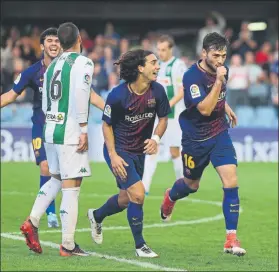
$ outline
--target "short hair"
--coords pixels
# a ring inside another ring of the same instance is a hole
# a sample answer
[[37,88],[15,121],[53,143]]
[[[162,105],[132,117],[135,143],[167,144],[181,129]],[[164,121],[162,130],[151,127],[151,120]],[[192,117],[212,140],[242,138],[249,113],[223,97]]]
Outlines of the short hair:
[[206,35],[203,40],[203,50],[204,48],[207,52],[210,50],[221,50],[225,48],[226,47],[228,47],[229,43],[229,42],[226,37],[223,36],[216,32],[214,32]]
[[164,42],[168,42],[169,46],[169,48],[172,48],[175,44],[174,39],[169,35],[162,35],[158,38],[157,42],[163,43]]
[[58,37],[60,41],[61,47],[65,50],[66,50],[72,47],[77,41],[79,33],[79,30],[77,26],[71,22],[68,22],[61,24],[58,29]]
[[57,28],[52,27],[50,28],[49,28],[43,31],[40,36],[40,44],[44,44],[44,42],[47,36],[58,36],[58,32]]
[[138,50],[132,50],[128,51],[120,56],[120,58],[113,64],[118,65],[120,65],[120,79],[124,79],[127,83],[130,83],[135,82],[139,74],[138,66],[141,65],[141,66],[145,66],[146,60],[146,56],[151,55],[149,54],[154,54],[152,51],[140,49],[136,49]]

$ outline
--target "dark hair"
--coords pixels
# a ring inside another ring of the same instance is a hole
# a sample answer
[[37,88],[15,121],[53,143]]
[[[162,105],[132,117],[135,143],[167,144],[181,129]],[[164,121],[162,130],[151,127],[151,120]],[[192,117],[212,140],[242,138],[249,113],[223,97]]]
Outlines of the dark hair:
[[172,48],[173,47],[175,43],[173,38],[169,35],[164,35],[160,36],[158,40],[156,41],[161,43],[164,42],[168,42],[169,46],[169,48]]
[[130,83],[135,82],[139,74],[138,66],[141,65],[141,66],[145,66],[146,58],[147,55],[153,54],[153,52],[146,50],[138,49],[136,50],[132,50],[128,51],[122,55],[120,57],[114,64],[116,65],[120,65],[120,79],[124,79],[126,82]]
[[40,44],[44,44],[44,41],[47,36],[58,36],[57,29],[57,28],[52,27],[50,28],[49,28],[43,31],[40,36]]
[[223,36],[216,32],[214,32],[206,35],[203,40],[203,49],[207,50],[205,51],[214,50],[221,50],[225,48],[226,47],[228,47],[229,43],[226,37]]
[[61,47],[65,50],[66,50],[72,47],[77,41],[79,33],[79,30],[76,25],[70,22],[66,22],[66,23],[61,24],[58,29],[58,37],[60,41]]

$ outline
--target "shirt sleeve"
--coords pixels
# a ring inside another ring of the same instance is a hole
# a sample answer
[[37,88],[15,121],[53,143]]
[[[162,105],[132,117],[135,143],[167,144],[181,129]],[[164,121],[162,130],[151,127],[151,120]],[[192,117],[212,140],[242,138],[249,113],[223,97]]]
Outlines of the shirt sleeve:
[[88,121],[89,107],[90,92],[91,88],[94,66],[93,62],[89,59],[85,58],[80,61],[80,62],[75,65],[77,65],[75,71],[75,87],[76,101],[77,119],[78,123],[85,123]]
[[165,91],[164,87],[160,84],[158,83],[157,97],[156,106],[156,112],[159,118],[166,117],[171,111],[171,110],[168,98]]
[[184,98],[187,109],[188,108],[192,106],[195,106],[200,102],[207,96],[204,85],[202,81],[202,78],[189,74],[188,75],[186,71],[183,78]]
[[105,107],[103,113],[102,120],[108,124],[108,125],[112,125],[116,114],[117,114],[117,100],[115,97],[114,90],[112,90],[109,94],[106,101]]
[[13,89],[19,96],[23,91],[30,83],[30,82],[32,75],[32,70],[29,68],[28,68],[18,75],[18,76],[15,80],[13,85]]

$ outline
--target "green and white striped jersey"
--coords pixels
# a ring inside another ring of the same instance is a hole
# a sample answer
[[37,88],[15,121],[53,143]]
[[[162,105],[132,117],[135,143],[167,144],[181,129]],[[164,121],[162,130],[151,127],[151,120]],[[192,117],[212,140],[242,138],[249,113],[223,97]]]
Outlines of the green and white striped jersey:
[[[183,86],[182,81],[183,76],[187,69],[187,68],[183,61],[174,57],[171,58],[171,59],[166,62],[160,62],[160,69],[158,75],[157,82],[158,82],[163,85],[167,94],[169,100],[171,100],[174,96],[178,94],[179,88]],[[185,111],[184,99],[182,99],[172,108],[172,112],[168,115],[169,119],[178,119],[180,114],[184,109]]]
[[44,75],[44,81],[42,93],[42,108],[46,116],[43,135],[45,142],[57,144],[79,144],[80,128],[79,123],[85,123],[88,121],[90,94],[94,64],[90,59],[74,52],[65,52],[52,61]]

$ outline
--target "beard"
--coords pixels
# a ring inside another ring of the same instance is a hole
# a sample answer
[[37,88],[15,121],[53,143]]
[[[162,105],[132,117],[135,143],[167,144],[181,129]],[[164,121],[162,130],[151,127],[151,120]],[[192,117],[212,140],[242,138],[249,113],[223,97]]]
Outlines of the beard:
[[206,57],[205,62],[208,67],[212,72],[216,73],[216,67],[211,64]]
[[81,43],[80,46],[80,53],[82,53],[83,47]]

